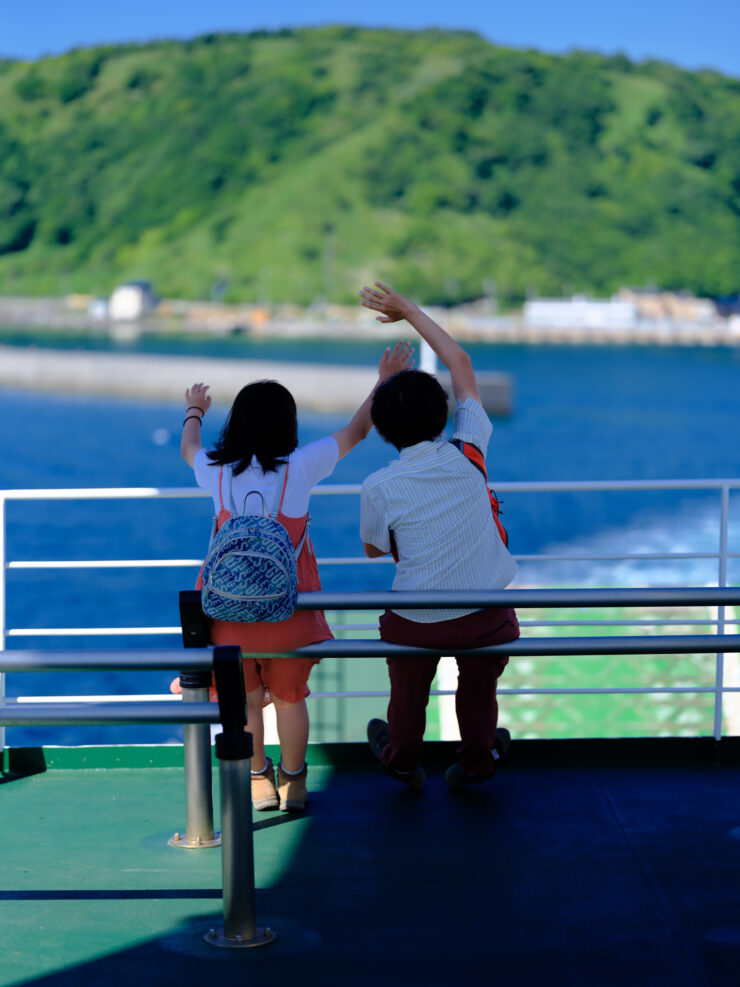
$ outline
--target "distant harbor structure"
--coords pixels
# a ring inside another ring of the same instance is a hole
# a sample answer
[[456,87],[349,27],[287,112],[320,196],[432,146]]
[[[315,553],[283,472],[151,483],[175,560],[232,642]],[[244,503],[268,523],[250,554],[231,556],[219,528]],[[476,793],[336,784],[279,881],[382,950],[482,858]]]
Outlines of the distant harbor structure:
[[112,321],[116,322],[140,320],[152,314],[156,309],[158,301],[150,281],[131,281],[118,286],[113,291],[107,303],[107,317]]
[[[326,412],[352,412],[377,381],[376,368],[254,360],[230,360],[217,358],[56,350],[31,347],[0,346],[0,386],[56,392],[131,397],[149,400],[181,400],[187,387],[197,379],[209,383],[214,399],[220,403],[231,403],[244,384],[257,379],[278,379],[291,391],[299,407]],[[480,387],[484,406],[490,415],[500,416],[510,415],[512,408],[512,383],[508,374],[489,373],[480,375]],[[449,378],[442,374],[439,381],[450,391]]]
[[710,299],[696,298],[687,294],[668,292],[624,290],[609,299],[592,298],[578,293],[570,298],[539,298],[528,300],[523,307],[522,324],[525,331],[549,331],[560,337],[575,334],[581,342],[586,332],[597,340],[606,340],[611,335],[619,339],[628,336],[633,340],[645,335],[650,341],[662,342],[667,337],[683,336],[687,333],[704,333],[707,338],[714,338],[717,330],[726,330],[732,335],[740,332],[740,321],[736,322],[737,316],[725,320],[719,314],[716,304]]
[[563,332],[573,329],[591,329],[604,331],[632,329],[637,327],[639,320],[637,308],[633,302],[616,298],[608,299],[594,299],[578,295],[570,299],[545,298],[530,300],[525,303],[523,311],[523,323],[526,328],[555,329]]
[[[242,335],[258,339],[331,339],[352,338],[395,339],[404,334],[401,324],[381,325],[361,306],[323,303],[308,306],[159,299],[149,281],[133,281],[117,286],[108,298],[73,293],[62,298],[31,298],[0,296],[0,326],[36,331],[85,332],[130,341],[145,335],[223,337]],[[520,312],[498,313],[494,302],[488,297],[451,308],[426,307],[428,312],[459,339],[484,343],[603,345],[740,345],[740,293],[718,299],[696,298],[688,293],[624,288],[610,298],[595,298],[580,294],[565,298],[529,298]]]

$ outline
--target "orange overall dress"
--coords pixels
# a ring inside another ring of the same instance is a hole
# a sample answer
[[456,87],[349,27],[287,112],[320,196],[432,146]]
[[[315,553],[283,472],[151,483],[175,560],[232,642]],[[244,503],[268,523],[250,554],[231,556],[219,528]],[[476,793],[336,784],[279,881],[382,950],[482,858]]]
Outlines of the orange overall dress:
[[[305,645],[333,638],[322,610],[296,610],[288,620],[276,622],[237,622],[211,619],[211,640],[214,645],[238,645],[244,653],[290,651]],[[263,687],[269,689],[271,695],[287,702],[299,702],[309,693],[307,682],[311,669],[321,659],[287,658],[243,658],[246,691],[250,692]],[[320,590],[321,586],[317,562],[311,542],[307,535],[297,560],[297,587],[299,592]],[[308,515],[298,518],[289,517],[281,513],[289,471],[288,467],[285,474],[277,516],[277,521],[286,528],[294,548],[299,544],[307,525]],[[220,509],[216,522],[216,530],[232,515],[224,506],[221,487],[223,466],[219,478]],[[198,578],[195,588],[202,589],[202,571]]]

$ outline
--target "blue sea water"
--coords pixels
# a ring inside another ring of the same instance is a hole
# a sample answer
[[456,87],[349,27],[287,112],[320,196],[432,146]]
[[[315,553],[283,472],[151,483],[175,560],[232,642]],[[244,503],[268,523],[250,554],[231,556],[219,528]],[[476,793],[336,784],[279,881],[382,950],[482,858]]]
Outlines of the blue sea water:
[[[487,456],[492,481],[719,478],[740,476],[740,450],[735,431],[740,405],[740,351],[716,348],[544,347],[470,346],[476,368],[510,372],[515,382],[515,409],[509,418],[497,420]],[[0,488],[157,486],[191,486],[193,476],[178,454],[182,405],[1,390],[4,425]],[[660,551],[664,544],[690,551],[716,551],[718,494],[685,492],[621,493],[506,494],[503,513],[514,553]],[[8,503],[6,559],[27,560],[203,557],[212,511],[207,499],[205,500]],[[177,625],[177,590],[191,585],[196,571],[162,570],[12,571],[7,573],[7,628]],[[716,578],[716,563],[663,564],[522,566],[522,581],[570,584],[709,582]],[[10,676],[9,695],[166,692],[169,675],[103,673],[94,676]],[[260,344],[234,340],[208,347],[209,355],[328,362],[374,364],[383,345],[317,342]],[[314,542],[319,556],[360,555],[357,497],[316,498],[312,505]],[[355,483],[393,457],[393,451],[373,435],[339,464],[331,482]],[[392,566],[322,569],[325,588],[386,588],[392,579]],[[341,427],[347,416],[300,413],[300,436],[303,443]],[[9,638],[7,647],[100,647],[100,639]],[[206,443],[214,441],[226,412],[217,395],[203,431]],[[49,731],[14,730],[13,744],[50,742]],[[740,551],[740,513],[732,502],[731,550]],[[174,646],[176,638],[133,639],[145,646]],[[138,741],[167,739],[171,728],[153,728]],[[88,729],[86,742],[110,740],[110,731]],[[105,638],[104,647],[129,647],[132,638]],[[71,734],[58,731],[54,742],[69,742]]]

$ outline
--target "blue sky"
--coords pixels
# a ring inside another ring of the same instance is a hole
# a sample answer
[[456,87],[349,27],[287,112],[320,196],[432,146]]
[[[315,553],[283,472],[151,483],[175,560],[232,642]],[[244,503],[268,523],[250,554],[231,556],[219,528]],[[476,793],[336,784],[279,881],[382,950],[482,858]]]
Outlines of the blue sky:
[[380,0],[360,9],[340,0],[314,0],[309,4],[295,0],[274,0],[258,4],[231,0],[123,0],[119,3],[91,0],[0,0],[0,55],[28,60],[79,46],[170,37],[185,38],[216,30],[250,31],[255,29],[335,23],[412,28],[433,27],[473,29],[497,43],[557,52],[578,48],[611,53],[620,51],[636,59],[655,57],[691,68],[709,67],[740,77],[740,3],[736,0],[593,0],[510,0],[504,3],[497,0],[452,0],[448,3]]

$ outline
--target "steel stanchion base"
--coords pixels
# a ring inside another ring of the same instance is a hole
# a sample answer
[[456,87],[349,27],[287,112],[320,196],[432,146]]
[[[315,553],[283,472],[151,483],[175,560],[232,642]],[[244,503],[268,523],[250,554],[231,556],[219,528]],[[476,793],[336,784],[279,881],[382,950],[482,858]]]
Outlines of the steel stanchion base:
[[175,847],[186,849],[200,849],[221,846],[221,833],[215,833],[213,839],[209,840],[204,840],[199,837],[193,840],[187,839],[186,835],[176,832],[168,841],[168,845]]
[[238,936],[231,938],[226,937],[223,929],[212,929],[203,936],[204,941],[209,944],[217,947],[226,948],[251,948],[266,945],[276,940],[276,933],[267,927],[263,928],[256,928],[256,935],[252,938],[248,939]]

